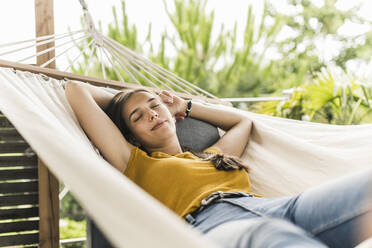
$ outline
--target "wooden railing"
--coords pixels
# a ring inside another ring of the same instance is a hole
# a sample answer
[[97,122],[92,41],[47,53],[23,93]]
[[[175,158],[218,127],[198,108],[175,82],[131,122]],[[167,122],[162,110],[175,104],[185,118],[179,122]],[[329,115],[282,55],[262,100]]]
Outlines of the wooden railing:
[[27,143],[1,112],[0,115],[0,222],[0,247],[16,246],[23,245],[33,245],[31,247],[38,247],[39,241],[39,213],[38,176],[37,157],[30,147]]

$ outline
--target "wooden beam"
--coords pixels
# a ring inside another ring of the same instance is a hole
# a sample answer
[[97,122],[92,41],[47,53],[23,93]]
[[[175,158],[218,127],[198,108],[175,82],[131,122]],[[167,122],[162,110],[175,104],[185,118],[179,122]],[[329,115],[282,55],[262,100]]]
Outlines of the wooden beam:
[[[142,86],[135,84],[120,82],[112,80],[102,79],[89,76],[80,75],[66,72],[62,72],[54,69],[47,68],[43,68],[36,66],[29,65],[8,61],[0,59],[0,67],[8,68],[12,68],[23,71],[28,71],[34,73],[40,73],[51,77],[60,80],[64,79],[75,80],[88,83],[97,86],[108,87],[119,90],[124,89],[128,89],[145,88],[157,92],[160,90],[152,87]],[[230,106],[233,105],[229,102],[218,99],[214,99],[201,96],[196,96],[188,94],[182,93],[175,93],[179,96],[185,99],[199,100],[211,103],[220,104]]]
[[[39,195],[39,215],[40,219],[39,226],[39,247],[44,248],[59,248],[59,200],[58,196],[59,192],[59,183],[57,179],[47,168],[43,162],[39,157],[38,161]],[[53,0],[35,0],[35,25],[36,37],[54,34],[54,23]],[[51,50],[50,52],[37,57],[37,65],[41,65],[55,56],[55,51]],[[54,42],[53,42],[37,47],[37,52],[39,52],[54,46]],[[56,69],[55,61],[48,65],[49,68]]]
[[4,60],[0,59],[0,67],[11,68],[22,71],[28,71],[32,73],[38,74],[38,73],[46,75],[59,80],[67,79],[71,80],[75,80],[89,83],[93,85],[106,87],[110,87],[116,89],[128,88],[132,88],[139,87],[138,85],[134,85],[132,84],[119,82],[111,80],[106,80],[89,76],[80,75],[66,72],[64,72],[49,68],[44,68],[36,66],[18,63]]

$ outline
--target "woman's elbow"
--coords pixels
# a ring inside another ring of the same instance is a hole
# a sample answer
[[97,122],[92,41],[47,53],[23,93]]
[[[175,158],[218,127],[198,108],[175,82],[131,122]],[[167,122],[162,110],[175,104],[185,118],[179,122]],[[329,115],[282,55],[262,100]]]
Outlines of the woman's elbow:
[[65,85],[65,96],[67,100],[71,107],[75,106],[77,101],[81,98],[81,92],[80,94],[81,89],[80,85],[76,82],[72,81],[67,81]]
[[65,94],[67,98],[67,99],[72,98],[76,95],[76,93],[82,89],[82,85],[78,82],[72,81],[67,81],[65,84]]
[[252,120],[247,118],[243,118],[241,121],[242,124],[246,127],[251,128],[253,124],[253,121]]
[[243,120],[244,126],[248,131],[248,133],[250,133],[252,129],[253,125],[253,121],[249,119],[245,119]]
[[75,88],[79,87],[79,83],[75,81],[68,80],[67,82],[66,80],[65,87],[65,91],[68,92],[69,92]]
[[66,97],[69,93],[70,95],[70,93],[73,87],[74,88],[76,84],[76,83],[72,81],[66,81],[65,85],[64,85]]

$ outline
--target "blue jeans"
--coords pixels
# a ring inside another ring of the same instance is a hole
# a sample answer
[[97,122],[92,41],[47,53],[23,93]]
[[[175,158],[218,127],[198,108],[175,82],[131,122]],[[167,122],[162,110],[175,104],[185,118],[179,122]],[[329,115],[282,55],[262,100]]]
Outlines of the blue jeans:
[[296,196],[272,198],[261,198],[250,195],[219,199],[209,205],[194,217],[188,216],[189,223],[219,247],[271,248],[294,247],[335,247],[339,248],[355,246],[367,238],[360,235],[359,225],[364,216],[372,214],[372,194],[367,197],[372,187],[372,170],[353,174],[310,189]]

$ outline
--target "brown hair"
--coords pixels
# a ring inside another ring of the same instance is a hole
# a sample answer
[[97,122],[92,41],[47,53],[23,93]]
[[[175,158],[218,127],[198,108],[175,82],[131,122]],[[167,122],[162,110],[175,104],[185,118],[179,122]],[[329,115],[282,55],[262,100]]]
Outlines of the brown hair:
[[183,152],[184,151],[188,151],[200,158],[204,161],[211,161],[217,170],[223,170],[227,171],[239,169],[239,170],[243,169],[247,172],[249,172],[249,166],[245,164],[242,160],[235,156],[228,155],[224,154],[220,154],[205,152],[198,152],[186,147],[182,147]]
[[[132,95],[138,92],[144,92],[153,93],[149,91],[144,89],[137,89],[126,93],[122,91],[116,94],[110,102],[105,112],[119,129],[127,141],[133,145],[140,147],[142,150],[147,151],[137,141],[122,117],[122,111],[125,104]],[[204,152],[196,152],[189,148],[181,146],[183,152],[187,151],[202,159],[204,161],[210,161],[214,165],[217,170],[224,170],[226,171],[240,169],[238,170],[244,169],[249,173],[249,167],[245,164],[237,157],[223,154],[219,154]]]

